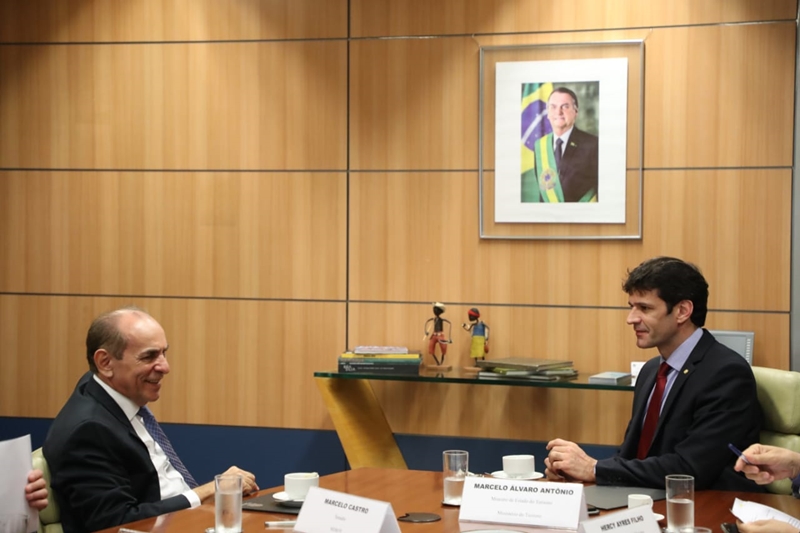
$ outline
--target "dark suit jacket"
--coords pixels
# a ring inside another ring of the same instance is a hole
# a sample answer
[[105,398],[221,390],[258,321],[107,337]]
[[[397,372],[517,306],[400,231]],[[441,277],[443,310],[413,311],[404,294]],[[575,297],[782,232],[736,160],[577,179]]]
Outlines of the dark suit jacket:
[[43,446],[43,452],[51,473],[51,485],[60,508],[63,530],[67,533],[89,532],[190,507],[187,497],[180,495],[161,501],[158,477],[146,448],[119,406],[87,372],[79,381],[73,393],[52,424]]
[[708,331],[704,331],[702,337],[677,376],[664,404],[648,457],[642,460],[635,459],[648,397],[655,383],[660,357],[649,360],[640,372],[635,388],[631,418],[622,444],[616,456],[597,462],[596,476],[598,484],[663,488],[667,474],[686,474],[695,476],[695,489],[760,491],[759,487],[732,470],[736,457],[727,447],[728,442],[743,450],[758,441],[762,418],[752,371],[743,357],[716,341]]
[[564,152],[558,169],[560,182],[564,196],[565,202],[577,202],[590,190],[598,191],[598,137],[574,127]]

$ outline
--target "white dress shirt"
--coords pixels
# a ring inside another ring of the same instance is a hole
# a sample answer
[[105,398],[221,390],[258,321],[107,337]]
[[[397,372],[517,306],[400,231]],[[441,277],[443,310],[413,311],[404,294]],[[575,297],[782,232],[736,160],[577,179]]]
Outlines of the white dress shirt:
[[119,406],[129,420],[137,435],[146,446],[159,480],[161,499],[164,500],[177,495],[184,495],[190,503],[190,508],[198,507],[201,503],[199,497],[188,485],[181,474],[173,467],[162,448],[156,443],[143,424],[142,417],[138,415],[139,407],[132,401],[105,383],[95,374],[93,378],[111,397]]

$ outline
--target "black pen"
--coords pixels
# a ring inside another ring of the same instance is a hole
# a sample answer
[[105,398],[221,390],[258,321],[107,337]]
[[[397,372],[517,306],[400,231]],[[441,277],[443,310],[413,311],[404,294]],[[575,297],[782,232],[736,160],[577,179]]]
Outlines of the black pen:
[[746,464],[751,465],[753,465],[752,464],[741,451],[736,448],[732,443],[728,444],[729,449],[742,459]]

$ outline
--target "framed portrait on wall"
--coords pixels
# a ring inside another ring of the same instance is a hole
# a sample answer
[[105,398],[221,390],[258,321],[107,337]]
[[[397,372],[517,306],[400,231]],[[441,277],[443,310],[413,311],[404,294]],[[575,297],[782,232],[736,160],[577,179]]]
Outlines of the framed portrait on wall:
[[481,49],[480,121],[479,146],[480,229],[482,238],[541,239],[641,239],[641,212],[643,84],[643,41],[597,42],[544,45],[489,46]]
[[495,172],[495,222],[562,223],[625,223],[625,168],[627,109],[627,58],[606,58],[601,59],[519,62],[500,62],[496,67]]

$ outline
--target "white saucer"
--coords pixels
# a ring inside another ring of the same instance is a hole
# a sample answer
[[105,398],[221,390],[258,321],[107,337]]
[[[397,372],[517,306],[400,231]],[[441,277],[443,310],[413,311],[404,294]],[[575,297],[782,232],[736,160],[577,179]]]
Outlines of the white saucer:
[[657,521],[661,521],[665,519],[664,515],[656,513],[653,513],[654,516]]
[[491,473],[491,477],[502,479],[525,480],[534,480],[539,479],[544,477],[544,474],[539,472],[534,472],[528,476],[512,477],[508,476],[504,471],[496,471]]
[[284,491],[275,493],[271,496],[276,500],[282,502],[303,502],[305,498],[296,499],[290,498],[288,494]]

